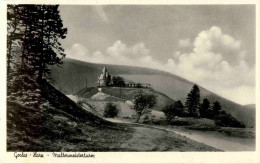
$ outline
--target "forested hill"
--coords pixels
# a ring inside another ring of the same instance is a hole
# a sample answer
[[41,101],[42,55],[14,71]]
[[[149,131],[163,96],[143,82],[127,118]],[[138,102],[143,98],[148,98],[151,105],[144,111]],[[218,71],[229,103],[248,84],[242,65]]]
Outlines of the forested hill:
[[[51,68],[52,73],[53,85],[59,90],[65,94],[73,94],[86,86],[86,82],[88,87],[95,87],[97,84],[97,78],[101,73],[104,66],[106,66],[110,74],[114,76],[119,75],[123,77],[127,80],[137,82],[146,82],[151,84],[154,89],[168,96],[174,100],[180,100],[184,103],[186,97],[188,93],[191,89],[194,83],[172,74],[162,71],[153,69],[138,67],[115,65],[99,64],[89,63],[71,59],[65,59],[64,63],[61,67],[53,66]],[[255,125],[255,109],[250,108],[233,102],[215,94],[201,87],[200,86],[201,99],[207,98],[212,102],[219,101],[225,111],[231,114],[240,121],[244,122],[247,126],[254,127]]]

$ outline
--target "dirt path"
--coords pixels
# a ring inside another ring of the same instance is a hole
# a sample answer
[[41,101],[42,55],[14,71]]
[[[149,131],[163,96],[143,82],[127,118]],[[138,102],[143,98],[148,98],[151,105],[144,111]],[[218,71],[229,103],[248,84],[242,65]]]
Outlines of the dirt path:
[[134,132],[131,138],[120,145],[120,148],[127,149],[133,149],[137,151],[221,151],[219,150],[209,146],[189,139],[173,132],[169,132],[164,130],[147,127],[133,124],[134,125],[131,125],[134,130]]
[[220,150],[227,151],[255,151],[255,140],[251,138],[242,138],[227,136],[216,131],[208,131],[204,132],[178,128],[170,127],[155,126],[128,122],[124,120],[112,119],[107,119],[112,122],[123,123],[133,125],[133,128],[136,130],[132,137],[127,144],[123,144],[123,146],[132,146],[144,151],[167,151],[171,150],[178,151],[215,151],[208,148],[208,147],[213,148]]
[[126,124],[132,128],[134,129],[134,131],[131,138],[127,140],[119,146],[121,147],[119,148],[126,149],[130,149],[138,151],[220,151],[220,150],[202,143],[194,141],[181,135],[177,134],[171,130],[167,130],[160,128],[142,124],[128,122],[123,120],[113,119],[106,119],[110,121],[118,123]]

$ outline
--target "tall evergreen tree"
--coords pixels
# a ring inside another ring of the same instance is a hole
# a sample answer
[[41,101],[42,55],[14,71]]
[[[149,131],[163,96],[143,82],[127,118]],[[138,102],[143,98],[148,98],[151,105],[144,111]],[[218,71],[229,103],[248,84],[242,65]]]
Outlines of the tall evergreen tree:
[[201,103],[199,111],[200,113],[200,117],[207,118],[211,117],[210,116],[210,111],[211,113],[210,109],[211,111],[210,107],[211,108],[209,100],[206,98],[204,98],[202,104]]
[[199,87],[195,84],[191,90],[189,94],[188,92],[187,98],[185,104],[185,105],[188,110],[190,116],[194,117],[198,117],[199,115],[200,99],[200,92]]
[[64,50],[60,43],[60,39],[64,39],[66,37],[67,29],[63,27],[63,24],[59,14],[58,5],[8,5],[7,16],[8,29],[7,42],[7,73],[9,88],[8,86],[9,95],[11,91],[21,95],[28,93],[30,96],[40,89],[38,83],[44,78],[48,78],[47,75],[50,71],[47,65],[62,64],[61,59],[65,57]]
[[214,113],[214,115],[218,115],[220,112],[221,110],[222,112],[222,108],[219,102],[217,101],[215,101],[213,105],[212,109]]
[[62,63],[61,59],[65,57],[64,49],[62,47],[60,43],[60,39],[64,39],[65,38],[67,33],[67,29],[63,27],[63,24],[59,13],[58,6],[59,5],[47,5],[49,6],[42,5],[41,8],[42,12],[41,19],[42,19],[41,23],[41,29],[42,51],[40,55],[39,66],[39,73],[38,80],[42,79],[43,76],[47,77],[47,76],[50,72],[50,71],[47,66],[47,65],[62,64]]
[[14,53],[10,51],[12,51],[12,45],[17,39],[21,41],[21,47],[19,48],[20,52],[18,57],[21,62],[20,67],[27,73],[33,73],[34,75],[36,71],[38,75],[38,79],[40,79],[49,72],[47,65],[62,64],[61,59],[65,57],[64,50],[60,43],[60,39],[64,39],[66,37],[67,29],[63,27],[63,24],[59,14],[58,5],[8,5],[8,41],[7,64],[8,70],[10,70],[10,66],[11,60],[14,56]]
[[7,95],[8,95],[12,94],[10,93],[18,90],[17,86],[21,86],[20,80],[23,73],[22,64],[22,55],[24,50],[25,28],[25,15],[26,7],[22,5],[8,5],[7,8],[7,82],[8,80],[7,87]]

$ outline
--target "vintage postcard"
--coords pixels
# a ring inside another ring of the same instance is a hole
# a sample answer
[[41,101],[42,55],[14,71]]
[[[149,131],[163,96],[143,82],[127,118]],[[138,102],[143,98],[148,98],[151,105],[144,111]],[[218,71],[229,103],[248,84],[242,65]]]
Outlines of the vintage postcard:
[[1,156],[0,163],[260,163],[259,150],[259,47],[259,1],[171,1],[53,1],[7,1],[1,2],[1,120]]

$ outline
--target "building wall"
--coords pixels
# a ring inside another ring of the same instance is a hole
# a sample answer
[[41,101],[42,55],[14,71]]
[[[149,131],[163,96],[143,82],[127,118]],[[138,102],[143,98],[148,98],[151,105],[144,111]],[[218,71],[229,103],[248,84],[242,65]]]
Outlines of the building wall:
[[106,80],[99,80],[99,86],[106,86]]

